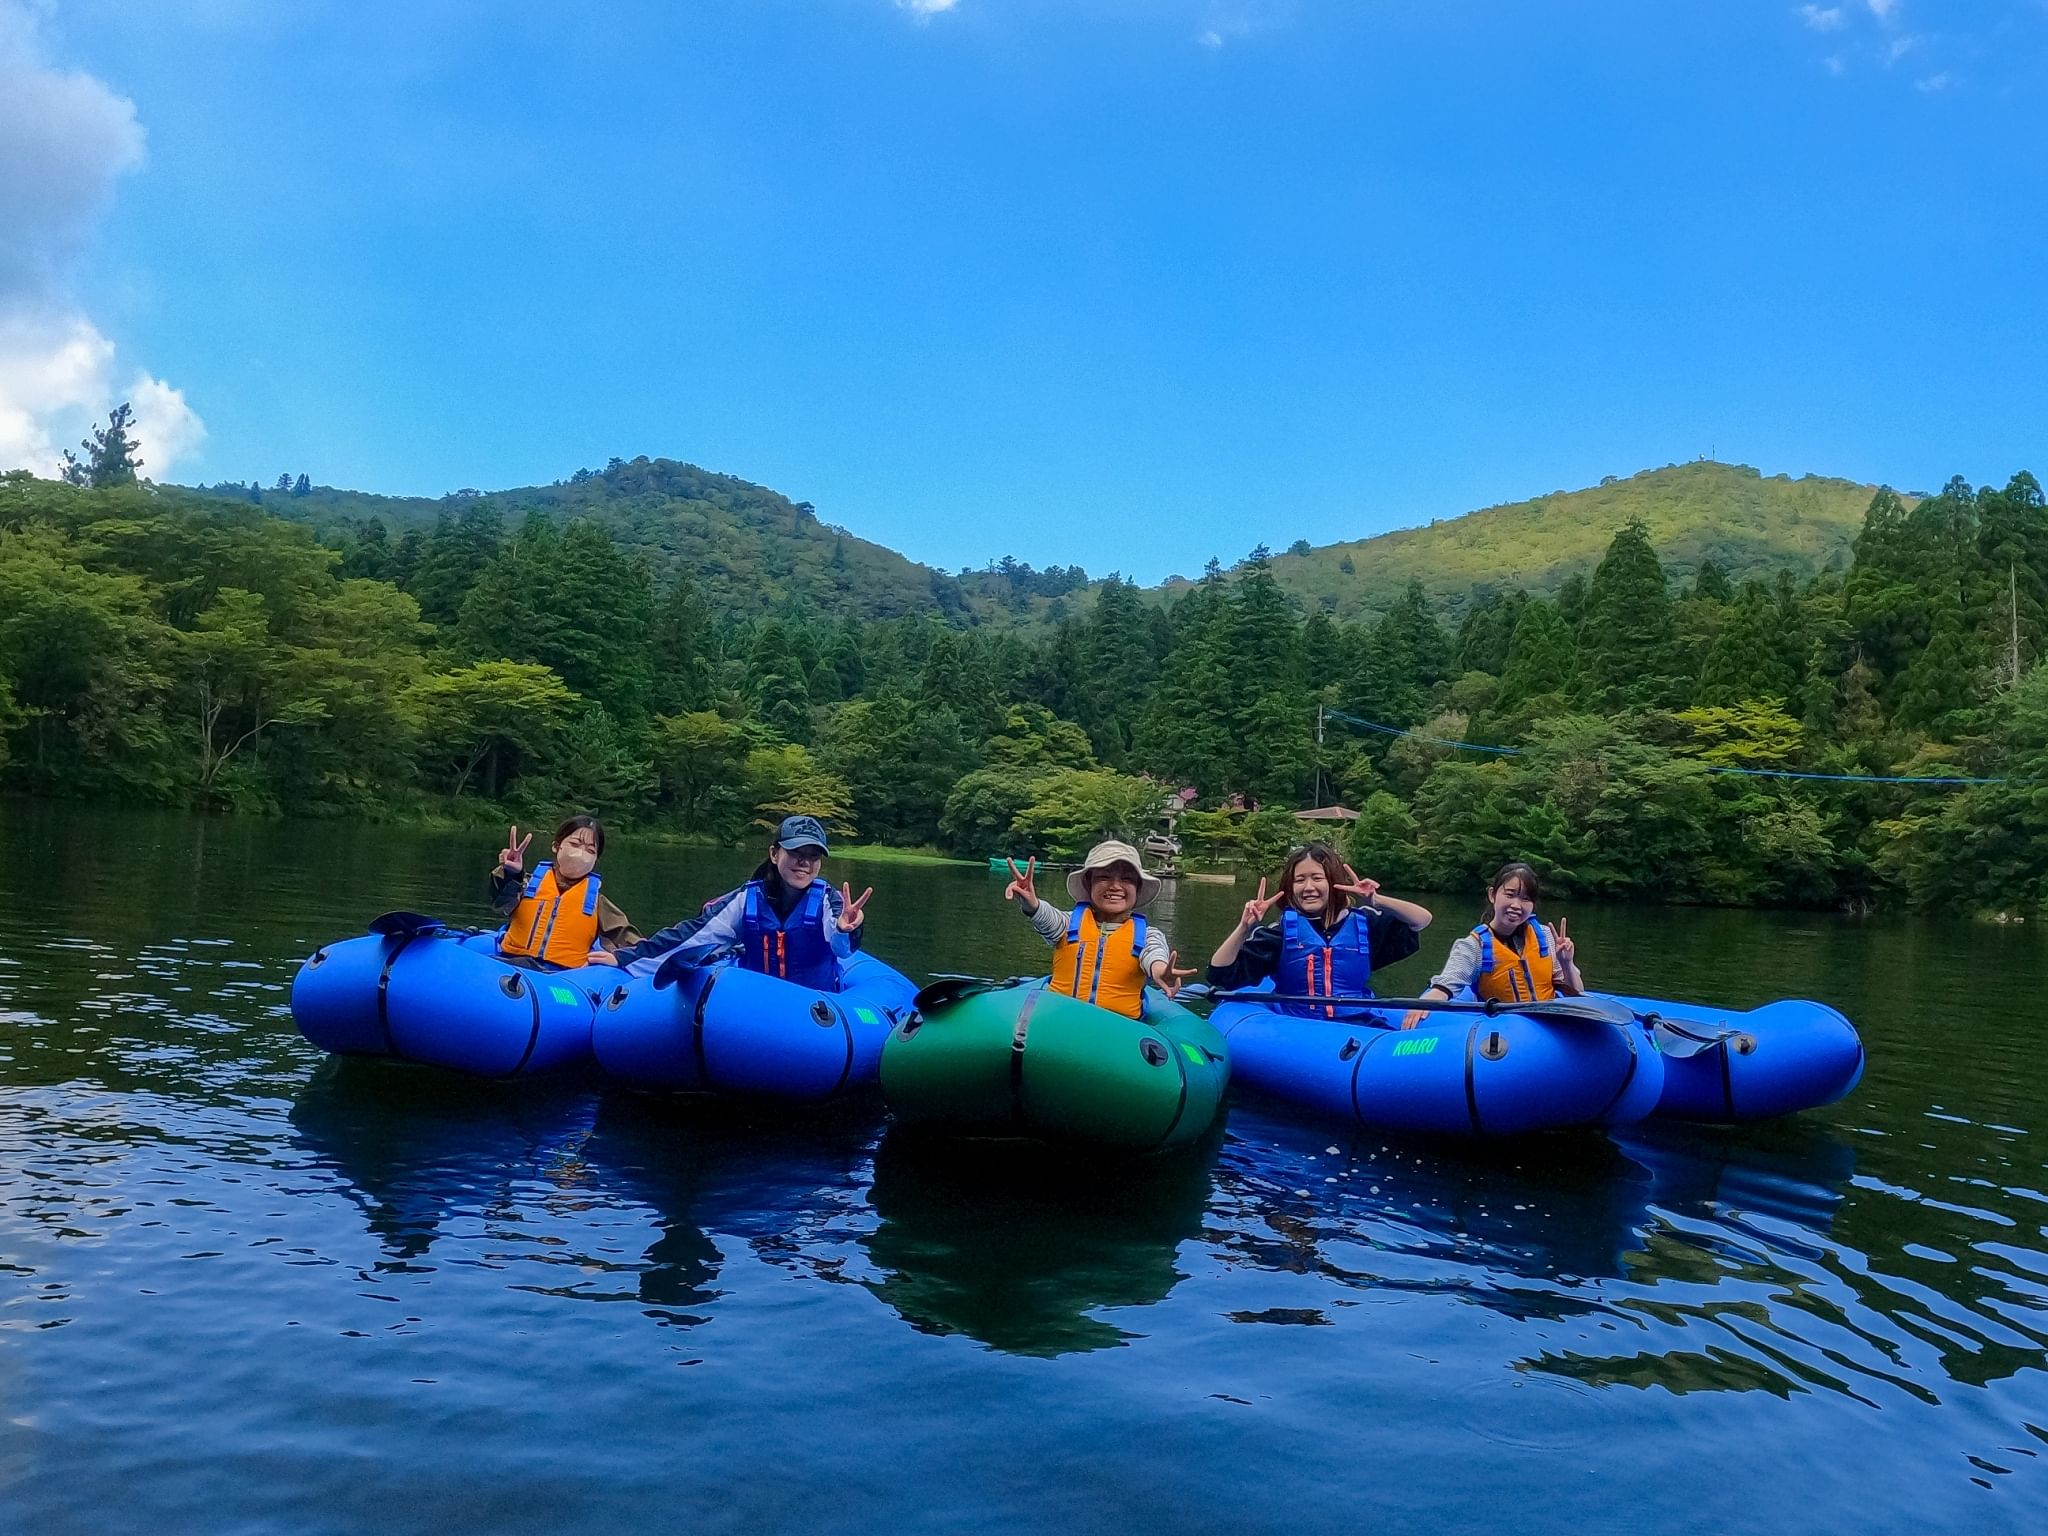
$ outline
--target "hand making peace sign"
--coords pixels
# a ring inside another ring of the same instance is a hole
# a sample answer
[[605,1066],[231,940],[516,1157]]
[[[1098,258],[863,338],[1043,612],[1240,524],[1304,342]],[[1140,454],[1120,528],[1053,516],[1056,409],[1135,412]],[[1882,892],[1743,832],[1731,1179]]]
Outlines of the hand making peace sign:
[[1245,904],[1239,926],[1241,931],[1248,932],[1260,922],[1271,908],[1283,899],[1284,892],[1276,892],[1271,897],[1267,896],[1267,881],[1262,878],[1259,885],[1257,896]]
[[1358,897],[1362,903],[1370,904],[1378,891],[1379,887],[1376,881],[1361,878],[1348,863],[1342,866],[1349,882],[1332,887],[1337,891]]
[[837,920],[838,931],[850,933],[860,928],[864,922],[864,906],[873,893],[872,887],[867,888],[857,899],[852,896],[849,884],[843,883],[840,889],[842,904]]
[[1028,859],[1026,867],[1021,871],[1012,859],[1005,859],[1013,878],[1004,891],[1005,900],[1021,900],[1027,913],[1035,912],[1039,904],[1034,882],[1035,866],[1035,857]]
[[1197,974],[1196,970],[1177,967],[1178,954],[1176,950],[1170,952],[1167,963],[1155,979],[1156,983],[1169,999],[1175,998],[1186,983],[1187,979]]
[[1566,919],[1559,918],[1553,926],[1556,959],[1562,964],[1569,965],[1573,962],[1575,954],[1575,943],[1566,933]]
[[529,833],[524,839],[520,838],[517,827],[513,825],[509,830],[507,842],[497,858],[501,870],[512,873],[522,872],[525,852],[532,840],[533,834]]

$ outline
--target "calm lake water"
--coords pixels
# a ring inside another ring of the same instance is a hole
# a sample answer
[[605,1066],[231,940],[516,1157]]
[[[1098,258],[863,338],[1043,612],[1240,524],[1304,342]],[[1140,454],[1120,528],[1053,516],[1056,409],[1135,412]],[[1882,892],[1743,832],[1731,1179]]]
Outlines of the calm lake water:
[[[2048,948],[2038,930],[1792,915],[1565,907],[1596,986],[1744,1005],[1791,993],[1833,1001],[1863,1028],[1871,1067],[1848,1102],[1768,1127],[1542,1141],[1478,1154],[1359,1136],[1241,1103],[1200,1154],[1131,1169],[919,1153],[892,1140],[872,1103],[806,1119],[747,1118],[570,1083],[497,1086],[318,1055],[292,1029],[287,989],[302,956],[392,907],[484,922],[480,891],[495,842],[390,829],[183,819],[14,803],[0,815],[0,1530],[103,1532],[1267,1531],[2042,1530],[2048,1511],[2048,1076],[2041,1059]],[[981,870],[833,865],[874,887],[870,947],[909,970],[1015,974],[1045,955]],[[607,891],[649,928],[740,878],[750,858],[620,844],[606,858]],[[1243,895],[1188,884],[1153,910],[1188,955],[1214,946]],[[1467,919],[1461,901],[1395,979],[1413,988]]]

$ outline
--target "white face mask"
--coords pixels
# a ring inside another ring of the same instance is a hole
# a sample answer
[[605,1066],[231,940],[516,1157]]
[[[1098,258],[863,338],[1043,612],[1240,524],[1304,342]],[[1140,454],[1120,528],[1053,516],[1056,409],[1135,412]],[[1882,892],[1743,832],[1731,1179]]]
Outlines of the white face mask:
[[565,881],[580,880],[591,872],[597,860],[596,852],[577,844],[565,844],[555,850],[555,865],[558,875]]

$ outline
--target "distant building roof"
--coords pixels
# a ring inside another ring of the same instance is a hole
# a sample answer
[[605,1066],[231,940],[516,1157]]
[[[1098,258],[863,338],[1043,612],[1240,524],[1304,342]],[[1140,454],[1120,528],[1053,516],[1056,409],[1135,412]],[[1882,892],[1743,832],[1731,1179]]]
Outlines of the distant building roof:
[[1360,812],[1340,806],[1330,806],[1295,812],[1296,818],[1308,821],[1352,821],[1358,819]]

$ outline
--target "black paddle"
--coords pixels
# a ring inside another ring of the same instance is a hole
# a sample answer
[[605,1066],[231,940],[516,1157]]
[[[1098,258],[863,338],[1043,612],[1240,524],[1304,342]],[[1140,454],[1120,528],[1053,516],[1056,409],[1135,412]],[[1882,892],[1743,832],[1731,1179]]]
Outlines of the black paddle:
[[657,990],[674,986],[695,975],[710,972],[718,967],[713,963],[717,955],[731,951],[709,952],[700,951],[693,955],[677,950],[664,959],[653,974],[652,983]]
[[1732,1027],[1701,1033],[1698,1026],[1673,1021],[1654,1013],[1641,1015],[1649,1027],[1661,1054],[1672,1059],[1686,1059],[1740,1039],[1744,1032]]
[[438,919],[419,913],[393,910],[374,918],[368,925],[368,932],[387,937],[416,937],[446,930],[448,925]]
[[917,993],[912,1006],[921,1015],[933,1008],[948,1005],[985,992],[1005,989],[1036,978],[1020,977],[998,980],[959,974],[941,974]]
[[1445,1000],[1430,998],[1354,998],[1244,990],[1211,993],[1212,1000],[1313,1005],[1346,1013],[1369,1011],[1397,1012],[1420,1011],[1478,1014],[1492,1017],[1509,1013],[1558,1022],[1595,1022],[1624,1027],[1637,1023],[1635,1012],[1619,1002],[1595,996],[1561,997],[1545,1001],[1518,1002]]

